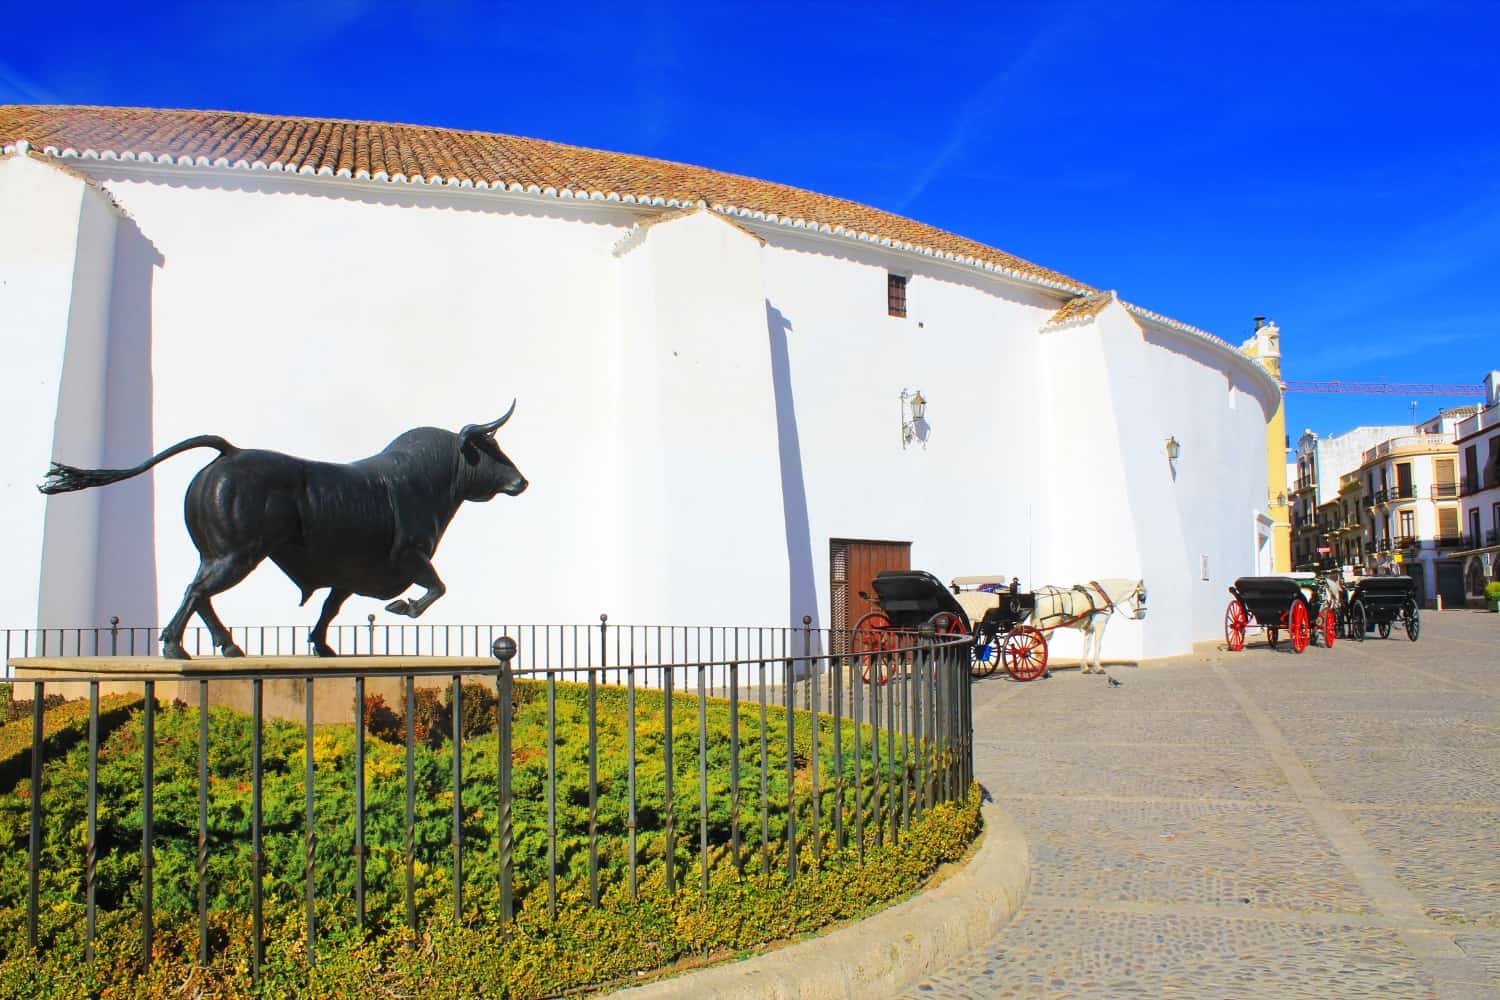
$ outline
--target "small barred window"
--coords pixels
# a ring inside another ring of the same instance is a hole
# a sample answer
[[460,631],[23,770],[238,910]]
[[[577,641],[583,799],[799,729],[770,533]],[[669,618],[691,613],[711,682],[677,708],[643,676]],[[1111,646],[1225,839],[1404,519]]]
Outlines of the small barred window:
[[907,314],[906,299],[907,277],[893,273],[888,273],[888,314],[894,317],[905,318]]

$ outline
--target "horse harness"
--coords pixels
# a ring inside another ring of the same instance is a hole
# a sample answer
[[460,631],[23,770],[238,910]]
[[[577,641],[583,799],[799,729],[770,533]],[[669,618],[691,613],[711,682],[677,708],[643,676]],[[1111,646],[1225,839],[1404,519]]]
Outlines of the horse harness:
[[[1069,617],[1068,612],[1061,612],[1056,615],[1038,616],[1038,625],[1048,630],[1070,627],[1097,614],[1112,614],[1118,605],[1097,581],[1089,581],[1088,585],[1078,584],[1066,590],[1059,588],[1044,588],[1052,596],[1075,593],[1079,594],[1089,603],[1089,611]],[[1062,619],[1054,625],[1042,625],[1050,617],[1057,617]],[[1101,607],[1094,602],[1094,591],[1102,598],[1105,604]]]

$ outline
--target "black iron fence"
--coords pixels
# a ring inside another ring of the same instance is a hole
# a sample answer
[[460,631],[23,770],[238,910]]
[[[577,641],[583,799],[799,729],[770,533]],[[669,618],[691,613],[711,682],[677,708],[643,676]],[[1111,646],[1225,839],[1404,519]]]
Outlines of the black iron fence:
[[[973,776],[968,646],[964,639],[909,632],[879,654],[837,655],[849,637],[813,628],[611,626],[604,617],[594,626],[360,626],[329,635],[349,658],[250,670],[223,659],[105,673],[84,662],[36,664],[27,657],[142,653],[153,648],[148,628],[7,631],[9,716],[30,709],[28,770],[4,779],[25,785],[26,887],[12,886],[0,907],[25,905],[26,944],[56,947],[41,911],[79,909],[83,958],[93,960],[102,894],[139,921],[140,960],[150,965],[157,931],[156,890],[171,890],[179,924],[196,917],[197,961],[207,965],[217,947],[210,933],[210,897],[233,879],[247,881],[252,970],[258,976],[265,955],[267,879],[272,877],[282,902],[299,881],[306,957],[315,962],[321,927],[330,922],[363,932],[373,920],[418,928],[435,913],[434,886],[451,894],[451,918],[461,925],[482,910],[508,922],[525,899],[556,914],[560,893],[584,894],[593,907],[610,890],[636,896],[648,871],[668,894],[725,866],[794,878],[832,853],[859,860],[871,845],[901,844],[926,810],[964,796]],[[369,791],[389,788],[401,780],[399,832],[376,846],[368,835]],[[250,628],[235,634],[248,653],[283,650],[294,630]],[[366,655],[492,656],[467,663],[360,663]],[[124,787],[117,768],[102,788],[99,768],[120,753],[140,780]],[[168,814],[154,802],[159,759],[173,773]],[[445,858],[434,854],[435,801],[448,811]],[[267,854],[266,781],[275,781],[275,850]],[[303,801],[300,818],[287,811],[299,744]],[[72,704],[75,739],[70,743],[49,713]],[[243,819],[222,800],[231,793],[245,798]],[[247,732],[248,752],[237,757],[230,738]],[[136,865],[136,879],[121,883],[121,859]],[[59,833],[45,821],[48,808],[63,814]],[[442,864],[446,872],[435,882],[418,871]],[[374,890],[386,904],[377,917],[368,904]],[[163,875],[158,858],[176,858]]]

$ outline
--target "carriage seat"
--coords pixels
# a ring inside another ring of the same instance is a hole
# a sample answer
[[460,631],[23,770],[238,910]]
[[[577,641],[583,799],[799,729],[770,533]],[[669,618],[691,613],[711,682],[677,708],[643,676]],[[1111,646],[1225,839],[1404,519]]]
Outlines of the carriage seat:
[[987,611],[999,605],[999,593],[968,590],[956,593],[955,598],[968,616],[971,622],[981,621]]
[[[982,620],[986,612],[1000,605],[1000,592],[1008,591],[1010,578],[1005,576],[965,576],[955,577],[950,583],[955,592],[955,597],[973,624]],[[990,590],[979,590],[981,586],[994,588]]]

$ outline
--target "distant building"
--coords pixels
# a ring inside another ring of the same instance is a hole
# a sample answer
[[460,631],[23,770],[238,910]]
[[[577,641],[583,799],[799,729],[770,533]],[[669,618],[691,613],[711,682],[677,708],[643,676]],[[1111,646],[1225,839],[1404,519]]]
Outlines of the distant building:
[[1317,551],[1325,546],[1317,522],[1318,507],[1324,501],[1340,495],[1340,476],[1355,469],[1361,464],[1364,451],[1387,439],[1412,432],[1412,425],[1359,426],[1339,435],[1321,437],[1309,429],[1298,440],[1295,453],[1295,473],[1290,481],[1291,497],[1290,506],[1292,566],[1300,570],[1314,569],[1331,554]]
[[1405,573],[1415,578],[1426,602],[1433,603],[1441,595],[1446,607],[1464,603],[1462,550],[1468,541],[1460,529],[1458,465],[1455,436],[1476,407],[1448,408],[1422,424],[1359,427],[1324,439],[1309,430],[1299,439],[1292,491],[1293,555],[1295,568],[1302,571],[1342,569],[1348,574]]
[[1453,555],[1463,560],[1463,577],[1467,596],[1471,599],[1482,597],[1485,582],[1500,579],[1500,371],[1490,371],[1484,379],[1485,392],[1484,405],[1458,425],[1455,448],[1461,462],[1460,502],[1464,534],[1464,547]]
[[1457,461],[1454,439],[1459,423],[1476,409],[1471,406],[1446,410],[1406,434],[1392,437],[1365,451],[1354,475],[1363,481],[1366,565],[1371,572],[1404,572],[1417,580],[1419,590],[1430,603],[1441,596],[1446,606],[1459,606],[1463,604],[1462,562],[1455,554],[1465,546],[1459,527]]

